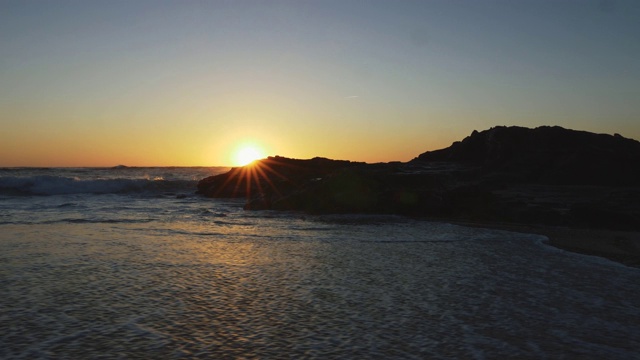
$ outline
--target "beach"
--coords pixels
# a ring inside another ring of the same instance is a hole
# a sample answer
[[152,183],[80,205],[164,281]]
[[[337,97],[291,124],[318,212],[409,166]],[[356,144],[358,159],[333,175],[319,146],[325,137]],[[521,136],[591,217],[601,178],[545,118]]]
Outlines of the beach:
[[498,229],[529,234],[537,234],[545,236],[547,244],[567,251],[606,258],[628,266],[640,268],[640,232],[603,229],[597,229],[562,227],[537,225],[484,222],[454,221],[449,222],[463,226],[467,226],[491,229]]
[[0,357],[11,359],[88,358],[192,358],[249,357],[325,359],[378,358],[423,359],[544,358],[629,359],[637,354],[640,310],[640,270],[619,263],[550,246],[546,239],[611,254],[620,249],[602,246],[602,240],[633,239],[634,234],[483,223],[455,223],[442,219],[435,221],[395,215],[338,214],[310,215],[299,212],[242,210],[244,199],[206,199],[191,192],[201,174],[224,169],[182,168],[151,168],[147,169],[16,169],[2,179],[6,192],[0,196],[0,282],[3,286],[0,313],[4,331],[0,336]]

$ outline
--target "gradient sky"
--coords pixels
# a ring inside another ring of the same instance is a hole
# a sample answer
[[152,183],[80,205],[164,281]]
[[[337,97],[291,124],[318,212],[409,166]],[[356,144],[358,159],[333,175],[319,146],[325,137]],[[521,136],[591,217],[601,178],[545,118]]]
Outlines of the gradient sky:
[[111,1],[0,1],[0,166],[229,165],[240,143],[255,142],[268,154],[300,158],[319,156],[370,162],[399,160],[404,162],[427,150],[445,147],[477,130],[499,125],[541,126],[555,125],[640,139],[640,1],[555,0],[331,1]]

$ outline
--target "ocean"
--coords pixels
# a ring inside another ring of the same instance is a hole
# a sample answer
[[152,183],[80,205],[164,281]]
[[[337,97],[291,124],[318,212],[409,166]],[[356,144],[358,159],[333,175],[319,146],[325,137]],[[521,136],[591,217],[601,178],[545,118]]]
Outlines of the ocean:
[[309,216],[302,213],[242,210],[243,199],[206,199],[193,193],[198,180],[227,168],[18,168],[0,169],[0,359],[171,359],[207,358],[332,359],[564,359],[640,359],[640,270],[600,258],[567,252],[546,245],[543,236],[460,226],[394,216],[348,215]]

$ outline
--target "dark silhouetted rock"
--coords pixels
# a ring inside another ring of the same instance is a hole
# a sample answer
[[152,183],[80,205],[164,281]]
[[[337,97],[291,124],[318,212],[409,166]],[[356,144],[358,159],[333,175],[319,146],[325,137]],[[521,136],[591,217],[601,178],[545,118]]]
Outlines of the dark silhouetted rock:
[[530,129],[519,127],[497,127],[484,131],[474,131],[470,136],[448,148],[424,153],[408,163],[399,162],[368,164],[319,158],[304,160],[270,157],[248,166],[232,169],[227,173],[200,180],[197,192],[210,197],[242,197],[247,198],[246,209],[255,210],[266,209],[302,211],[312,213],[367,213],[394,214],[473,221],[484,221],[626,229],[640,229],[640,142],[617,135],[604,135],[553,127]]
[[261,197],[266,204],[273,193],[282,196],[305,186],[308,182],[317,181],[339,169],[362,165],[363,163],[328,159],[318,157],[307,160],[293,159],[277,156],[257,161],[249,165],[242,167],[232,168],[229,172],[209,177],[202,180],[197,184],[198,193],[208,197],[225,198],[244,197],[251,198],[255,196]]
[[552,127],[544,126],[533,129],[518,127],[496,127],[480,132],[474,131],[471,136],[453,144],[448,148],[424,153],[417,157],[413,162],[455,162],[478,166],[486,173],[506,173],[515,175],[528,182],[537,182],[551,184],[584,185],[640,185],[640,146],[640,142],[617,135],[595,134],[590,132],[570,130],[558,126]]

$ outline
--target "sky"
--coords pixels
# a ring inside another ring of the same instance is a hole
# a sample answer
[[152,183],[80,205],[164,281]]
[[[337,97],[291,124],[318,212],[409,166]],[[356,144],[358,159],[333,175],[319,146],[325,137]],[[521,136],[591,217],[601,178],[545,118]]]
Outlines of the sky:
[[260,147],[265,154],[301,158],[322,157],[370,162],[407,161],[426,151],[443,148],[475,131],[501,125],[536,126],[547,125],[640,138],[640,0],[484,0],[356,1],[352,0],[226,1],[118,1],[61,1],[0,0],[0,166],[196,166],[233,165],[233,157],[245,143]]

